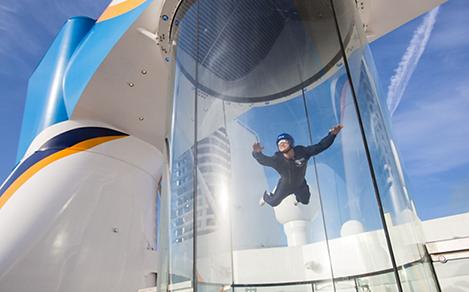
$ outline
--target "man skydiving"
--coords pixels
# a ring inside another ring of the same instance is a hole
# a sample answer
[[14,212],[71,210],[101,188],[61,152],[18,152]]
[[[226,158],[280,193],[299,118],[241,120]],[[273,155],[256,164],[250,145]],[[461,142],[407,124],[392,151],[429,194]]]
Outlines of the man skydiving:
[[293,137],[286,133],[279,134],[276,141],[279,150],[272,156],[267,156],[262,153],[263,147],[259,142],[252,145],[253,149],[252,156],[262,165],[272,167],[279,173],[280,178],[276,187],[273,193],[265,192],[259,202],[261,206],[266,203],[273,207],[278,206],[284,198],[291,194],[295,194],[297,203],[308,204],[311,196],[308,185],[305,178],[308,160],[313,156],[318,154],[325,150],[332,145],[336,136],[344,126],[340,124],[329,130],[329,134],[317,144],[306,146],[299,145],[295,147]]

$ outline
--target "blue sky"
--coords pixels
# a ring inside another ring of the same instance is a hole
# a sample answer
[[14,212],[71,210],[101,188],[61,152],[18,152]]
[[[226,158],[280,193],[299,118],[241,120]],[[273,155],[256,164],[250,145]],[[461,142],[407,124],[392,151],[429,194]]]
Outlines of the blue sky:
[[[431,19],[426,16],[420,17],[371,44],[384,94],[382,98],[386,100],[391,80],[395,80],[392,88],[391,105],[395,110],[392,117],[393,132],[406,170],[411,191],[421,218],[426,219],[465,212],[469,212],[468,196],[469,188],[469,157],[466,153],[469,128],[466,124],[469,120],[469,72],[463,68],[469,61],[469,39],[467,35],[469,24],[469,0],[451,0],[432,15]],[[57,0],[31,1],[3,0],[0,4],[0,129],[3,138],[0,155],[0,181],[6,177],[14,165],[28,79],[67,18],[80,15],[96,18],[110,0],[61,1]]]
[[[460,213],[469,211],[469,159],[467,142],[469,135],[468,118],[469,108],[469,72],[464,64],[469,63],[469,38],[467,37],[469,21],[467,14],[469,10],[469,2],[462,0],[451,0],[440,7],[436,15],[434,24],[423,52],[404,92],[399,104],[392,117],[393,132],[406,170],[411,191],[421,218],[425,219]],[[421,17],[371,44],[384,92],[388,91],[389,84],[402,57],[411,45],[411,39],[425,20]]]
[[69,17],[82,15],[97,18],[110,0],[88,0],[82,1],[52,0],[36,1],[14,0],[1,0],[0,5],[0,133],[2,133],[2,139],[0,155],[0,182],[8,175],[15,162],[28,79],[38,64],[64,23]]

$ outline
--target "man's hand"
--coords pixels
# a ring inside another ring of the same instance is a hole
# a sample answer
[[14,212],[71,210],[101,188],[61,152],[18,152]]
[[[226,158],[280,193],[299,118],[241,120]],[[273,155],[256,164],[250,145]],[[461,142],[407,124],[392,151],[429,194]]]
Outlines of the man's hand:
[[258,142],[256,143],[254,143],[252,147],[253,148],[253,152],[258,153],[263,152],[261,151],[265,148]]
[[337,135],[341,130],[344,126],[341,124],[339,124],[329,130],[329,132],[333,134],[333,135]]

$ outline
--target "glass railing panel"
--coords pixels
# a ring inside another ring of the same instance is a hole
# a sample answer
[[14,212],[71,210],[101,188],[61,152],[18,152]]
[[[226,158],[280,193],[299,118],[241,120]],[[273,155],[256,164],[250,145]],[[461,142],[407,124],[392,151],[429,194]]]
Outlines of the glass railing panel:
[[313,290],[313,284],[299,284],[295,285],[293,284],[289,284],[291,285],[287,285],[265,286],[254,286],[238,287],[234,288],[233,292],[310,292],[319,291],[317,290]]
[[[445,262],[435,262],[433,263],[441,290],[442,291],[469,291],[469,257],[464,257]],[[462,255],[465,253],[461,253]]]
[[365,276],[359,277],[354,279],[358,292],[398,292],[398,289],[395,283],[395,275],[391,270],[390,272],[369,276]]
[[431,263],[429,262],[417,262],[400,268],[399,271],[404,291],[439,291],[434,277],[436,277],[430,267]]
[[318,281],[320,282],[315,282],[312,284],[313,290],[314,291],[329,292],[333,292],[337,291],[335,286],[335,282],[333,281]]
[[[359,291],[357,289],[356,282],[353,280],[336,280],[335,283],[335,291],[338,292],[355,292]],[[322,290],[318,290],[316,291],[320,291]]]
[[228,285],[217,283],[210,283],[199,281],[197,284],[197,291],[202,292],[229,292],[233,291],[233,288],[230,286],[232,285]]

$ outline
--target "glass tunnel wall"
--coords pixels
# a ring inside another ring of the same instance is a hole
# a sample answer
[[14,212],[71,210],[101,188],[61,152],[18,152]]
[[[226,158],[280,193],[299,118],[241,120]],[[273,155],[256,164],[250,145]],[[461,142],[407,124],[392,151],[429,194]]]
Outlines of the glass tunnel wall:
[[[220,291],[230,289],[238,291],[437,291],[422,242],[414,206],[406,190],[397,155],[378,96],[372,62],[353,0],[277,0],[261,1],[239,0],[182,1],[174,17],[171,37],[174,41],[173,116],[170,148],[169,251],[169,290]],[[294,155],[290,160],[277,151],[276,135],[285,132],[294,137]],[[285,196],[278,205],[260,204],[265,191]],[[272,158],[260,158],[252,153],[254,143],[261,143],[264,154]],[[335,136],[328,131],[339,123],[345,127]]]
[[[396,264],[398,268],[400,281],[404,291],[434,291],[438,289],[424,245],[424,239],[420,222],[416,212],[414,204],[408,192],[396,147],[391,134],[389,123],[390,119],[386,107],[381,105],[381,100],[379,96],[379,87],[376,83],[374,63],[365,36],[361,31],[361,26],[357,24],[354,28],[356,37],[343,51],[346,56],[348,69],[354,90],[354,95],[360,114],[368,148],[370,164],[374,174],[384,218],[389,236]],[[360,19],[356,9],[353,5],[342,6],[338,5],[344,0],[332,0],[337,13],[353,15],[355,23],[360,24]],[[340,36],[343,43],[347,36],[343,30],[339,29]],[[337,17],[339,24],[343,18]]]

